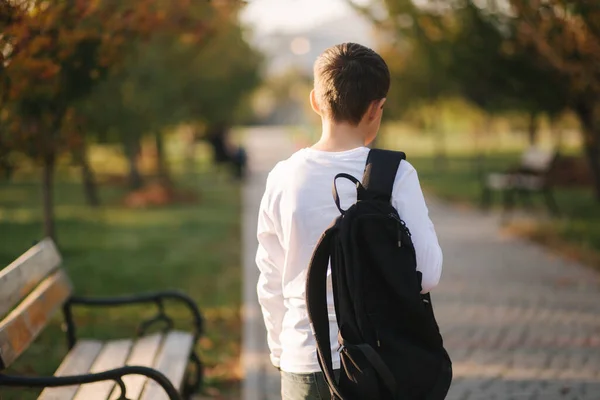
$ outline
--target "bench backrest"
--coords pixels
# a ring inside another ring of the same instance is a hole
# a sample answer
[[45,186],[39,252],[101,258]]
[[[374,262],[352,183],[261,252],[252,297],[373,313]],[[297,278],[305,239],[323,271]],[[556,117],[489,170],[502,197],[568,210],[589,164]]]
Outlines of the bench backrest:
[[51,239],[44,239],[26,252],[8,266],[0,271],[0,370],[8,367],[33,341],[49,322],[52,316],[68,299],[72,290],[70,281],[64,270],[59,268],[61,263],[61,257],[55,245]]
[[542,149],[535,147],[531,147],[522,154],[521,161],[521,166],[532,171],[536,171],[541,173],[546,172],[550,170],[556,158],[557,154],[555,151],[550,151]]

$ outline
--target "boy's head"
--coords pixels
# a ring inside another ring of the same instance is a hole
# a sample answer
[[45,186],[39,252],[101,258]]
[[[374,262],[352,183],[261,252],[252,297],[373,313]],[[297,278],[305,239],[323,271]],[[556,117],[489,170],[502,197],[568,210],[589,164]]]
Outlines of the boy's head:
[[390,86],[390,73],[384,60],[374,51],[364,46],[354,43],[345,43],[328,48],[317,59],[314,65],[314,89],[311,95],[311,102],[316,111],[323,117],[335,123],[346,123],[357,127],[365,118],[372,116],[380,120],[382,108]]

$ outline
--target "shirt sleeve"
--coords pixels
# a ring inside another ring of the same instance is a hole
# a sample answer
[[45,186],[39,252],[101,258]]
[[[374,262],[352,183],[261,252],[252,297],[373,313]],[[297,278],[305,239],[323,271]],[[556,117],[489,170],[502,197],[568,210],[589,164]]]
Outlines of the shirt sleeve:
[[392,199],[394,206],[410,231],[415,249],[417,261],[417,270],[422,273],[422,293],[426,293],[432,290],[439,282],[441,275],[443,259],[442,252],[433,223],[430,218],[418,177],[417,171],[407,162],[409,170],[400,177],[395,184]]
[[285,309],[284,306],[282,289],[283,285],[281,272],[284,256],[283,250],[276,232],[275,223],[269,211],[270,196],[268,187],[263,196],[259,210],[257,235],[258,241],[258,247],[256,255],[256,263],[260,272],[257,287],[258,299],[261,307],[266,328],[271,361],[278,368],[280,363],[281,347],[280,337]]

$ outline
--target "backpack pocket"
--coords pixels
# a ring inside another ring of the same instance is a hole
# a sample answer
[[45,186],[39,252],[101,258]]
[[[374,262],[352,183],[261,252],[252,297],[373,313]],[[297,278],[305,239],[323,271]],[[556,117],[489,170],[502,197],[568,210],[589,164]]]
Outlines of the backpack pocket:
[[[343,371],[341,375],[339,384],[342,392],[353,396],[347,400],[360,399],[368,399],[392,400],[395,398],[390,394],[384,395],[385,391],[381,386],[381,378],[376,368],[373,364],[367,357],[359,345],[350,344],[346,342],[344,346],[340,348],[340,358]],[[367,346],[371,346],[364,344],[360,346]]]

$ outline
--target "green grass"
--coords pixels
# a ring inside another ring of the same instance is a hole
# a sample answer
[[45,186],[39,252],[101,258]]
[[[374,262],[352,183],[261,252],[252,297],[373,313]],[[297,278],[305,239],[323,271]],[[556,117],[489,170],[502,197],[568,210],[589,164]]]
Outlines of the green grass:
[[[205,176],[186,177],[178,176],[178,186],[193,189],[200,195],[200,201],[193,205],[178,205],[152,209],[125,209],[120,202],[125,192],[123,187],[101,187],[103,207],[94,211],[85,205],[80,184],[68,178],[58,179],[56,187],[56,210],[59,246],[64,258],[64,262],[78,295],[114,295],[174,288],[186,292],[198,303],[207,320],[207,337],[200,341],[199,350],[208,370],[207,383],[214,389],[231,388],[237,377],[241,330],[240,314],[241,288],[240,253],[240,196],[238,184]],[[21,180],[13,183],[0,183],[0,265],[7,265],[41,237],[40,185],[34,181]],[[152,307],[134,307],[76,312],[75,318],[81,328],[77,331],[80,337],[114,338],[131,336],[140,321],[154,312]],[[51,324],[7,372],[17,374],[51,375],[67,352],[64,333],[59,329],[63,318],[58,314]],[[38,390],[10,389],[2,388],[0,395],[1,400],[26,400],[35,398]],[[179,327],[186,327],[187,311],[172,306]]]

